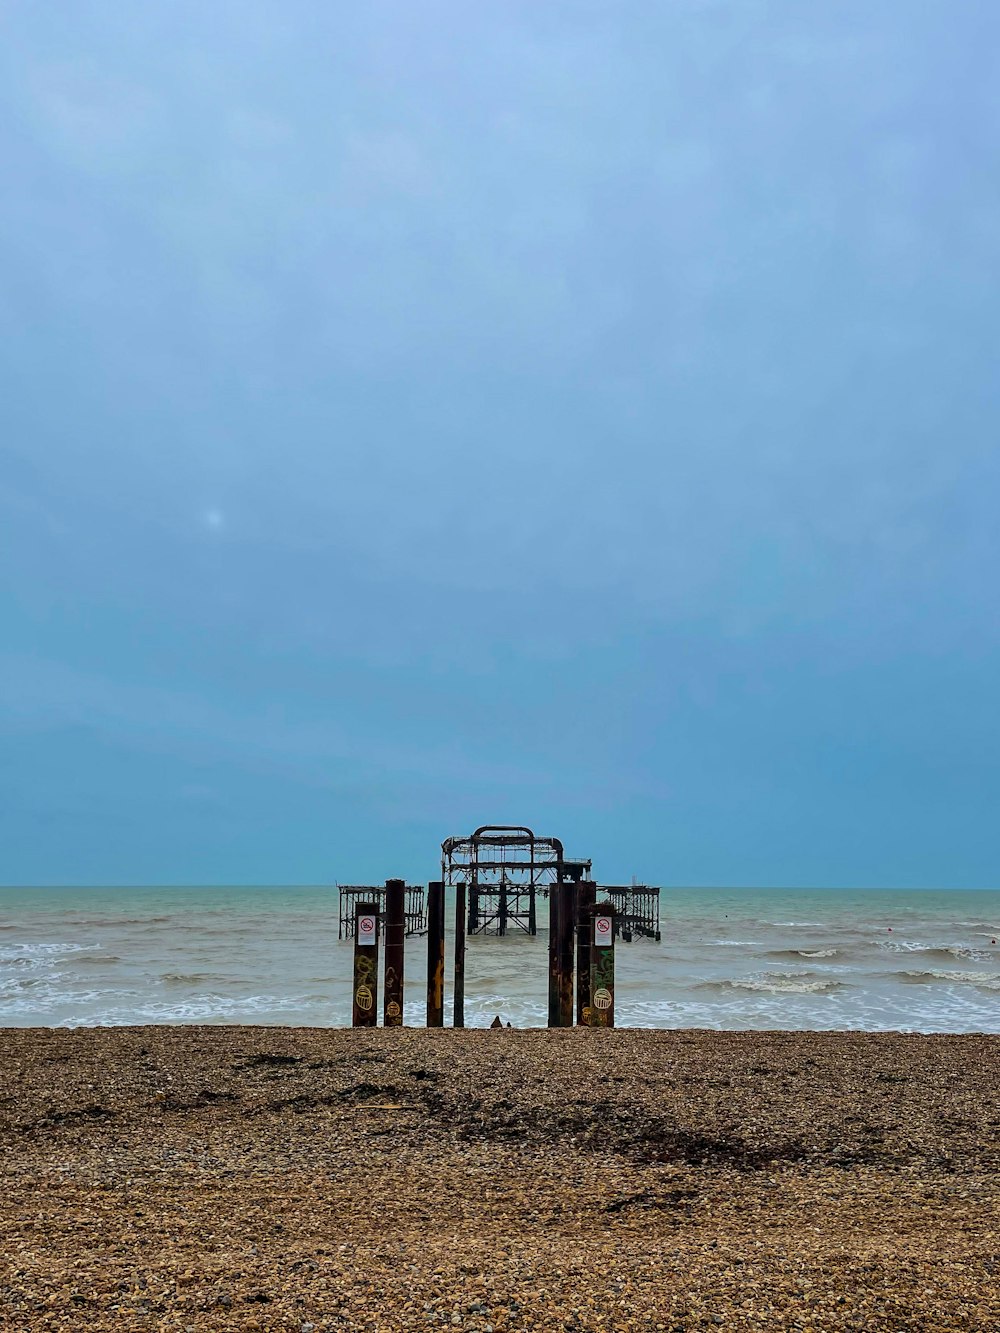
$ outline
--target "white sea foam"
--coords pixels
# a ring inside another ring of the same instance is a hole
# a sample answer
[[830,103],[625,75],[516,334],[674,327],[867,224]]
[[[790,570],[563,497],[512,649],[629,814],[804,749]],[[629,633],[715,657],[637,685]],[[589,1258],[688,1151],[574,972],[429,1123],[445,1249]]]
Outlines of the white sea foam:
[[133,998],[127,1004],[100,1008],[77,1004],[77,1011],[59,1022],[59,1027],[120,1026],[140,1023],[163,1024],[243,1022],[252,1024],[273,1019],[279,1020],[288,1014],[307,1010],[329,998],[325,996],[303,995],[286,996],[257,994],[227,997],[210,993],[174,1002],[149,1003]]
[[95,943],[83,943],[67,941],[29,941],[25,942],[9,942],[5,947],[16,951],[16,955],[22,957],[44,959],[64,955],[87,952],[100,949],[102,945]]

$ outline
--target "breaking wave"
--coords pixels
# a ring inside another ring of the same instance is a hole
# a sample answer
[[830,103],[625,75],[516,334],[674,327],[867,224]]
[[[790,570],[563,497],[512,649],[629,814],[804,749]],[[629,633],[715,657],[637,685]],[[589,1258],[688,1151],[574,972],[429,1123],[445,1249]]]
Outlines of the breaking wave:
[[988,961],[998,956],[992,950],[962,945],[929,945],[908,941],[880,941],[879,948],[887,953],[918,954],[925,958],[946,961],[954,959],[965,959],[979,961]]
[[922,970],[918,971],[904,971],[896,974],[901,981],[911,984],[943,983],[950,984],[968,984],[992,990],[1000,990],[1000,974],[954,970]]
[[779,949],[769,951],[766,956],[775,959],[795,960],[800,958],[811,959],[820,959],[836,957],[841,951],[834,947],[827,948],[811,950],[807,949]]
[[808,974],[773,973],[744,978],[726,979],[701,983],[697,989],[713,990],[724,992],[739,990],[780,994],[819,994],[845,989],[846,983],[830,977],[818,977]]

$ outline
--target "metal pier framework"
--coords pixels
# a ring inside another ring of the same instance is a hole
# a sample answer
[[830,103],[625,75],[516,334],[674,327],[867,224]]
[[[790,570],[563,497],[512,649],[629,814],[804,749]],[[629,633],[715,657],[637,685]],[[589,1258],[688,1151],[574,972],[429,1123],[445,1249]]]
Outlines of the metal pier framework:
[[[358,904],[376,903],[379,920],[385,922],[387,886],[339,885],[339,939],[351,939],[355,937],[356,927],[356,908]],[[405,909],[404,916],[406,936],[419,936],[427,933],[427,916],[424,886],[408,886],[404,890]]]
[[537,932],[537,898],[548,894],[552,885],[562,881],[567,871],[562,844],[558,839],[538,836],[524,826],[481,826],[470,837],[450,837],[442,843],[442,879],[446,887],[456,890],[456,898],[467,902],[467,933],[502,936],[517,931],[534,936]]
[[376,1026],[380,935],[384,938],[383,1024],[396,1027],[403,1023],[404,936],[427,936],[426,1022],[429,1028],[444,1024],[446,891],[454,894],[453,1027],[464,1028],[466,944],[472,935],[538,934],[538,898],[548,899],[548,1027],[614,1026],[615,941],[631,942],[636,936],[660,941],[659,887],[643,885],[600,886],[593,877],[591,860],[567,858],[559,838],[538,836],[527,826],[482,826],[466,837],[449,837],[442,843],[441,878],[427,886],[407,886],[402,879],[388,879],[384,885],[338,885],[340,902],[339,938],[355,941],[353,1026]]
[[615,905],[615,933],[626,942],[630,942],[636,936],[652,939],[659,942],[661,938],[659,916],[659,887],[632,884],[628,886],[600,886],[599,892]]
[[[442,842],[442,883],[456,891],[456,901],[465,904],[465,933],[501,936],[519,931],[532,936],[537,933],[537,898],[549,898],[557,884],[568,882],[577,884],[592,880],[592,861],[566,857],[559,838],[538,836],[525,826],[481,826],[469,837],[451,837]],[[627,943],[637,936],[660,941],[659,887],[633,884],[626,886],[599,886],[599,893],[615,905],[615,934]]]

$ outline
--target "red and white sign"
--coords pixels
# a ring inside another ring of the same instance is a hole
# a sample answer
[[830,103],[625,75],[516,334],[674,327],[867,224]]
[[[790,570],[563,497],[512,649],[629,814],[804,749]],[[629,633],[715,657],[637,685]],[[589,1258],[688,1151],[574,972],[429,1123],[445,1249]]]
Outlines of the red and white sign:
[[610,947],[613,941],[612,918],[608,916],[596,916],[594,920],[594,943],[599,947]]
[[358,918],[357,938],[359,946],[371,946],[376,944],[377,919],[371,915],[363,915]]

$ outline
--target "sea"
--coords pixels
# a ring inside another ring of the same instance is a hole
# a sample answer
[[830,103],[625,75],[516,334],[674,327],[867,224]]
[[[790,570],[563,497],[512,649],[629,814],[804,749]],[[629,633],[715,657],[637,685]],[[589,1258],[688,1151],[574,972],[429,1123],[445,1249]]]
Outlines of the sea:
[[[661,893],[661,940],[619,941],[616,951],[616,1023],[643,1028],[772,1029],[1000,1033],[1000,891],[669,888]],[[226,887],[0,888],[0,1025],[64,1027],[146,1024],[245,1024],[336,1027],[351,1022],[352,943],[338,938],[337,887]],[[545,1025],[547,998],[547,947],[544,905],[537,936],[473,937],[467,945],[465,1025],[487,1027],[496,1016],[518,1028]],[[406,944],[405,1022],[419,1027],[425,1020],[426,939],[412,936]],[[446,1022],[450,1022],[452,935],[448,935]]]

